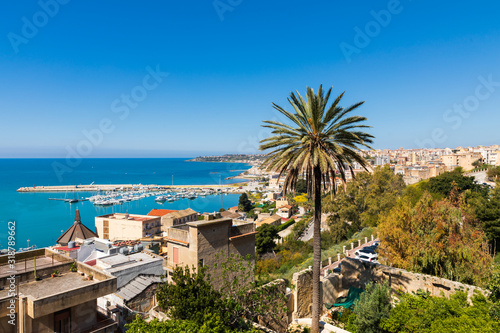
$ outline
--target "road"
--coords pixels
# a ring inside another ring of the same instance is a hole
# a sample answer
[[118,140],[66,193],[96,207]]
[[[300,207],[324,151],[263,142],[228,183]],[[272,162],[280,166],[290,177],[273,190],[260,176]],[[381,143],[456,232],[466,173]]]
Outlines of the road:
[[[303,235],[298,240],[307,241],[313,238],[313,229],[314,231],[313,224],[313,219],[311,219],[311,220],[304,231]],[[321,217],[321,227],[322,229],[326,228],[327,223],[326,222],[329,215],[330,214],[327,214],[323,213]]]
[[[372,245],[375,242],[380,240],[377,238],[372,241],[369,241],[366,243],[360,245],[362,246],[354,247],[354,249],[350,250],[347,251],[347,257],[354,258],[355,256],[354,254],[356,250],[363,248],[363,247]],[[330,270],[332,270],[337,267],[342,260],[342,257],[340,261],[337,260],[330,265],[324,266],[321,270],[321,276],[325,276],[325,271]],[[331,258],[334,259],[338,259],[336,258]]]

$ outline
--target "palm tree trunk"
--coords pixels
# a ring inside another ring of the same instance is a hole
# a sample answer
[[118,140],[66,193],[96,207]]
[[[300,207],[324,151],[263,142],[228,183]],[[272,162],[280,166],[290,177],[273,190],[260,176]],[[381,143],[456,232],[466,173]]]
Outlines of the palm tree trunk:
[[314,167],[314,188],[315,206],[313,230],[313,259],[312,302],[312,318],[311,333],[319,333],[320,305],[320,275],[321,253],[321,235],[320,231],[321,217],[321,171],[319,166]]

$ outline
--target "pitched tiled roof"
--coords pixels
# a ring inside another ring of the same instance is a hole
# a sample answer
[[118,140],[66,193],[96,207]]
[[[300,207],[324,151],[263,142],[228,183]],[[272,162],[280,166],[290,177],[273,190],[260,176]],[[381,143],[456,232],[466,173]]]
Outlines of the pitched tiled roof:
[[160,217],[168,214],[174,212],[178,211],[177,210],[161,209],[153,209],[146,215],[153,216],[160,216]]
[[87,239],[93,237],[98,237],[96,233],[91,230],[81,223],[80,214],[77,208],[75,215],[75,220],[73,225],[65,232],[58,238],[57,243],[63,246],[67,246],[70,241],[74,241],[76,238],[83,239]]

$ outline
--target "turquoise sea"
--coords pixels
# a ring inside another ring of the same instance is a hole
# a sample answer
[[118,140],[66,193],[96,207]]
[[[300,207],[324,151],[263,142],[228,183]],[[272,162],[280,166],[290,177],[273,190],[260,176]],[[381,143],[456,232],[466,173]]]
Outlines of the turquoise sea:
[[154,201],[154,196],[113,206],[96,206],[87,201],[71,204],[61,201],[52,201],[47,198],[84,198],[94,194],[89,192],[47,193],[16,193],[17,188],[28,186],[61,185],[109,184],[148,184],[171,185],[173,180],[173,185],[210,185],[231,183],[235,181],[224,179],[236,175],[250,168],[249,165],[238,163],[217,163],[189,162],[184,159],[168,158],[164,159],[160,158],[148,159],[142,158],[120,159],[83,159],[79,161],[68,161],[64,159],[0,159],[0,249],[7,247],[8,237],[8,221],[16,221],[16,249],[25,247],[33,245],[40,247],[53,245],[62,232],[73,224],[76,207],[80,210],[82,222],[94,231],[94,217],[114,212],[124,212],[140,214],[147,214],[152,208],[179,209],[191,208],[201,212],[212,212],[219,209],[222,203],[226,209],[237,204],[239,196],[234,194],[209,196],[192,200],[186,199],[160,204]]

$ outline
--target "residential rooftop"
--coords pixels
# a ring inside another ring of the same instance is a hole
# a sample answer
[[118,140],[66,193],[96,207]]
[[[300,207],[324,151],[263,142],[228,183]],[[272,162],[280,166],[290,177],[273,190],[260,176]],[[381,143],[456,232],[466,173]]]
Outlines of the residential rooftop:
[[121,220],[145,221],[152,220],[157,218],[157,216],[140,215],[136,214],[118,213],[111,213],[113,214],[108,214],[96,217],[99,218],[105,218]]

